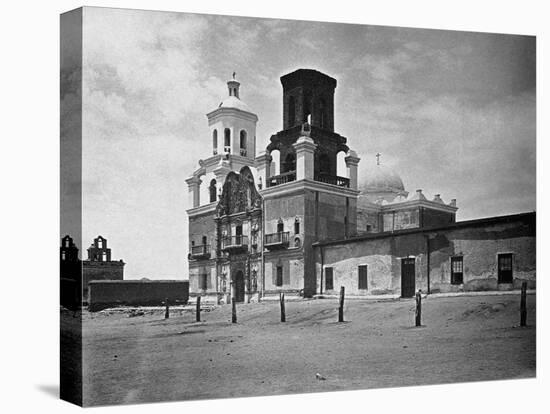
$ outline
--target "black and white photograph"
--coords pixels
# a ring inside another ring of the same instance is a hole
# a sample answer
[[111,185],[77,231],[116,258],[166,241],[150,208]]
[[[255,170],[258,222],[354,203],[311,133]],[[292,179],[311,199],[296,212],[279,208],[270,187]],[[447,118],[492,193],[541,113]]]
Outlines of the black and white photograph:
[[[56,293],[47,309],[57,320],[58,369],[59,385],[39,385],[37,391],[82,407],[118,406],[177,401],[182,409],[217,410],[241,411],[276,404],[282,396],[301,399],[299,410],[307,409],[307,398],[338,398],[341,392],[362,392],[340,408],[356,410],[382,409],[393,397],[379,392],[449,387],[447,402],[464,399],[470,393],[459,388],[494,383],[486,398],[495,398],[502,383],[502,395],[518,407],[532,400],[513,386],[540,382],[541,298],[541,215],[537,215],[542,164],[537,138],[540,133],[540,39],[537,30],[419,26],[390,21],[260,13],[176,7],[110,4],[78,5],[55,11],[58,27],[58,136],[49,137],[56,153],[58,186],[49,189],[57,199],[57,234],[48,233],[57,264],[47,282]],[[430,395],[401,391],[417,409],[430,402]],[[27,233],[28,246],[40,240]]]

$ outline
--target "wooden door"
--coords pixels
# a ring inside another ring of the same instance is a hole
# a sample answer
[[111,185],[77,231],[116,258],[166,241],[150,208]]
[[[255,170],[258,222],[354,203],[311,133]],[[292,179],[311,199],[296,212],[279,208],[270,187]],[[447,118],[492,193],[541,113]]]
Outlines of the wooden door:
[[401,297],[406,298],[414,296],[415,292],[415,258],[404,258],[401,262]]

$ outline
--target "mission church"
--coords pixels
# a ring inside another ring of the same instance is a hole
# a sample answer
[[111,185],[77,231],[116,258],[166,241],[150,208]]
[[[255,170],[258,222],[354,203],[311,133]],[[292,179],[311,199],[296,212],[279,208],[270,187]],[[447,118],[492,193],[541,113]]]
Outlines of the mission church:
[[[479,290],[515,290],[526,280],[530,289],[535,287],[535,212],[456,222],[456,199],[444,202],[439,193],[429,198],[420,190],[410,192],[406,190],[400,177],[381,162],[379,153],[363,175],[358,174],[360,156],[348,146],[348,140],[335,131],[334,124],[336,79],[315,70],[300,69],[280,77],[283,90],[283,129],[271,136],[267,149],[256,154],[256,125],[259,117],[240,98],[240,83],[234,78],[227,82],[229,95],[207,116],[212,146],[208,157],[199,161],[199,166],[187,180],[191,207],[187,210],[189,221],[189,278],[191,295],[201,295],[205,301],[219,303],[259,301],[282,292],[305,297],[335,293],[343,285],[347,294],[360,296],[383,295],[410,297],[419,289],[427,293]],[[337,174],[346,170],[345,177]]]

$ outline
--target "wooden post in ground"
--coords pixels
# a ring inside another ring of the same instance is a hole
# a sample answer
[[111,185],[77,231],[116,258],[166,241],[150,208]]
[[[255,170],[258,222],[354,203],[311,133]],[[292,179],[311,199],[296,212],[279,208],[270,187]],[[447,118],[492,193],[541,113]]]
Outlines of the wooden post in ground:
[[344,322],[344,304],[345,288],[342,286],[340,290],[339,309],[338,323],[339,322]]
[[416,303],[415,316],[415,326],[419,327],[420,325],[421,327],[421,293],[422,292],[418,291],[415,296]]
[[201,320],[200,312],[201,312],[201,295],[197,296],[196,305],[196,322],[200,322]]
[[232,323],[237,323],[237,313],[235,297],[235,287],[233,283],[231,283],[231,294],[232,314]]
[[168,319],[169,317],[169,305],[168,298],[166,298],[165,301],[165,319]]
[[280,299],[281,317],[281,322],[286,322],[286,316],[284,298],[284,293],[281,292],[280,295]]
[[237,317],[236,304],[234,296],[232,299],[232,323],[237,323]]
[[521,292],[520,313],[520,326],[526,326],[526,319],[527,315],[526,304],[526,300],[527,282],[522,282]]

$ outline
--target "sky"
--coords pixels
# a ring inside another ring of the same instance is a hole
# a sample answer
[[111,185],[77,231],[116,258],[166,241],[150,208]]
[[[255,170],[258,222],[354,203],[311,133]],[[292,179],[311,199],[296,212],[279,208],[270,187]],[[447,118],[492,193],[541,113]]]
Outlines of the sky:
[[[279,77],[299,68],[313,68],[338,79],[335,95],[335,129],[360,156],[359,183],[379,151],[382,163],[397,171],[409,192],[420,188],[430,198],[437,193],[447,202],[456,197],[458,206],[457,221],[536,210],[536,166],[535,37],[525,36],[252,18],[114,9],[84,8],[82,74],[83,139],[82,182],[83,201],[82,232],[84,250],[99,233],[108,239],[114,258],[126,261],[125,278],[187,279],[187,224],[188,192],[185,180],[198,166],[198,161],[211,155],[211,140],[205,114],[215,109],[227,93],[226,82],[234,71],[241,83],[240,96],[258,116],[257,150],[266,147],[270,136],[282,128],[282,89]],[[63,79],[71,78],[73,67],[62,67]],[[62,94],[62,99],[75,99],[71,93]]]

